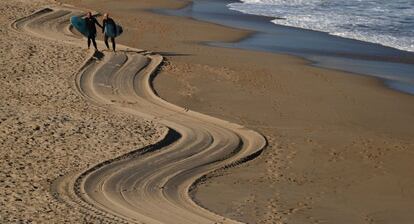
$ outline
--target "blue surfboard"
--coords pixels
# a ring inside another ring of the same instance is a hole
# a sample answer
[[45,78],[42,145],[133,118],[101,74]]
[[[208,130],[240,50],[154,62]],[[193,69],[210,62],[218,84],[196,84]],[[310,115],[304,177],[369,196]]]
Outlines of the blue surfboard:
[[89,36],[89,32],[86,25],[86,20],[81,17],[77,16],[72,16],[70,20],[71,23],[73,27],[75,27],[80,33],[86,37],[88,37]]
[[[122,34],[123,33],[123,29],[122,26],[118,25],[117,23],[116,28],[116,29],[113,28],[113,24],[106,24],[105,27],[104,31],[107,36],[110,37],[116,37]],[[117,32],[114,32],[115,31]]]

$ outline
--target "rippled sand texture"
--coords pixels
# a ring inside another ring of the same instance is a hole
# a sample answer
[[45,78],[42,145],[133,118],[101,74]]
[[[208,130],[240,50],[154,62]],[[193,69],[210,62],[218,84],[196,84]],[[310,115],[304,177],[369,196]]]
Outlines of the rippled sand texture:
[[[43,75],[45,66],[55,60],[56,65],[51,65],[49,70],[55,69],[63,72],[65,82],[53,72],[43,78],[56,81],[45,84],[44,88],[32,87],[38,91],[46,91],[41,96],[48,95],[46,102],[34,105],[35,109],[46,107],[39,116],[49,112],[53,114],[50,123],[43,123],[44,119],[40,117],[38,126],[30,127],[28,131],[33,135],[44,135],[50,128],[53,141],[45,137],[46,144],[34,136],[27,140],[41,148],[50,143],[51,147],[39,155],[43,160],[42,167],[51,172],[49,176],[42,172],[37,176],[41,179],[48,176],[41,189],[39,197],[45,199],[35,201],[45,206],[46,210],[38,211],[41,205],[32,207],[33,213],[27,215],[27,219],[31,218],[39,221],[50,220],[105,222],[121,223],[126,222],[149,223],[210,223],[214,222],[233,223],[238,222],[217,215],[195,204],[190,196],[191,189],[209,173],[215,170],[227,168],[255,157],[259,154],[266,144],[264,137],[259,134],[244,127],[178,107],[159,98],[153,90],[151,83],[157,69],[162,62],[162,57],[141,50],[120,46],[120,50],[116,54],[107,52],[79,56],[82,41],[70,28],[68,22],[69,16],[83,13],[70,7],[48,7],[13,23],[11,28],[18,32],[7,31],[11,34],[27,39],[30,34],[30,41],[43,42],[41,51],[52,50],[30,60],[35,61],[42,57],[45,65],[28,70],[38,71],[37,75]],[[4,220],[20,219],[27,209],[27,204],[30,199],[14,197],[9,199],[21,205],[5,202]],[[95,114],[89,116],[81,114],[76,119],[67,106],[76,114],[81,106],[69,104],[64,96],[67,88],[72,91],[76,89],[84,99],[73,93],[73,101],[86,107],[83,111],[93,110]],[[31,185],[40,181],[27,179],[34,176],[28,173],[41,170],[34,168],[29,171],[15,171],[28,175],[21,180]],[[10,161],[24,163],[28,160],[26,154],[18,159],[6,157]],[[7,195],[16,195],[15,187],[11,187]],[[84,126],[75,124],[77,120],[86,119]],[[56,100],[64,105],[46,105]],[[167,129],[150,122],[155,121],[168,127]],[[28,109],[27,115],[32,117],[34,109]],[[64,67],[76,64],[79,69]],[[27,192],[25,187],[19,195],[24,196]],[[11,129],[17,127],[18,123],[8,125]],[[82,151],[73,156],[73,149]],[[10,144],[17,139],[5,139]],[[53,94],[48,88],[53,88],[57,93]],[[62,151],[52,158],[53,152]],[[75,74],[75,81],[68,73]],[[36,91],[30,91],[32,99]],[[20,57],[24,57],[28,53],[21,53]],[[19,128],[14,135],[19,136]],[[57,89],[55,85],[64,85]],[[4,122],[9,122],[10,118],[6,118]],[[75,164],[70,164],[72,157]],[[58,167],[60,172],[53,171]],[[14,208],[23,209],[17,212]],[[84,103],[85,98],[90,104]],[[11,182],[17,178],[11,177]],[[10,114],[17,114],[11,110]],[[5,166],[4,170],[11,170]]]
[[0,45],[0,102],[0,158],[0,223],[8,223],[27,222],[32,221],[40,223],[60,223],[64,221],[79,223],[85,220],[79,210],[70,207],[56,199],[50,192],[50,187],[56,178],[69,172],[80,169],[86,169],[92,164],[103,161],[155,142],[165,133],[166,129],[150,121],[146,121],[138,117],[119,113],[91,106],[78,94],[74,84],[73,75],[86,58],[88,54],[79,47],[68,45],[58,41],[35,37],[23,32],[17,32],[9,28],[11,23],[16,19],[28,15],[45,2],[41,1],[10,1],[0,1],[1,12],[0,17],[1,40]]

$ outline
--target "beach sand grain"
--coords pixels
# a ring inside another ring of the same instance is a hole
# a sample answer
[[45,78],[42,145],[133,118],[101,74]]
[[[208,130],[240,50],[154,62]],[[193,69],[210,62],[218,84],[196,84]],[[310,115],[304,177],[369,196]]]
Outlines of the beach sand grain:
[[1,148],[0,153],[0,223],[67,223],[100,222],[85,216],[78,208],[69,207],[52,194],[51,187],[56,178],[77,170],[85,169],[92,165],[143,147],[159,140],[167,129],[155,123],[132,116],[96,107],[88,103],[78,94],[74,84],[74,75],[87,57],[87,50],[57,41],[41,39],[9,29],[11,23],[15,20],[30,14],[44,5],[52,3],[48,1],[16,0],[0,1],[1,14],[0,19],[1,34],[0,49],[0,144]]

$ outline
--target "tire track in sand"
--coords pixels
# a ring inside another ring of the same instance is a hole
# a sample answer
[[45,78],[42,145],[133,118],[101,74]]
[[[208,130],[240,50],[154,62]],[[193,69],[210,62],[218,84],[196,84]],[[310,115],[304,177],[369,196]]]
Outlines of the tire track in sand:
[[[101,222],[131,223],[239,223],[236,221],[223,217],[197,205],[191,198],[191,190],[211,172],[230,167],[254,158],[260,154],[266,144],[265,138],[258,133],[242,126],[185,109],[169,103],[158,97],[152,86],[152,82],[163,60],[161,56],[120,45],[118,53],[95,53],[89,57],[76,75],[75,81],[76,87],[81,95],[95,105],[113,110],[126,112],[149,119],[154,119],[168,127],[169,131],[160,142],[102,163],[93,165],[87,170],[77,171],[57,179],[51,189],[57,199],[64,202]],[[80,46],[84,44],[82,38],[69,26],[69,18],[73,15],[82,15],[82,12],[69,6],[50,6],[15,22],[10,26],[17,31],[52,40],[57,40]],[[98,42],[102,49],[102,42]]]

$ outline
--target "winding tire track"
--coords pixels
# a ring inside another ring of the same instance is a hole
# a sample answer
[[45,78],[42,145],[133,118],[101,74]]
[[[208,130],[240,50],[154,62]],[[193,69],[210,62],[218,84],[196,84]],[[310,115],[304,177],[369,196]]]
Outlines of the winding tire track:
[[[209,223],[240,223],[214,213],[198,205],[192,200],[191,191],[212,172],[231,167],[252,159],[259,155],[266,145],[266,139],[258,133],[242,126],[182,108],[165,101],[158,96],[152,86],[152,82],[163,59],[161,55],[143,54],[141,50],[120,46],[121,52],[90,55],[75,77],[76,87],[84,98],[98,106],[125,112],[145,118],[154,120],[170,128],[158,143],[131,152],[118,158],[96,164],[85,170],[77,171],[58,178],[50,189],[56,198],[102,223],[176,223],[180,224]],[[22,19],[15,21],[11,26],[14,30],[47,39],[66,42],[78,46],[83,45],[81,36],[72,30],[69,24],[69,18],[73,15],[83,15],[81,11],[69,6],[50,6]]]

